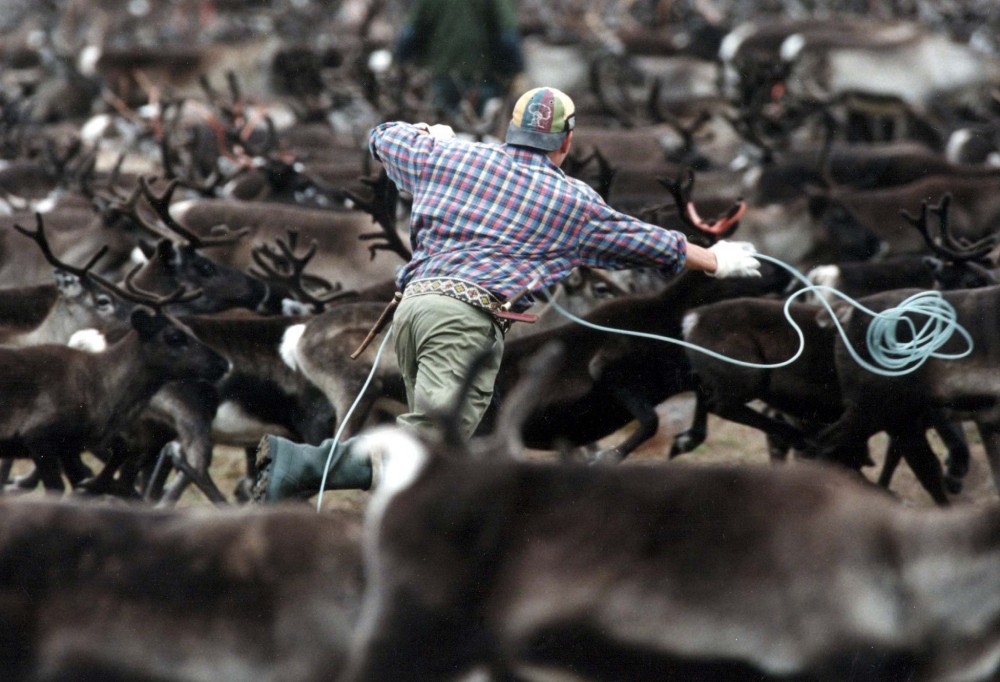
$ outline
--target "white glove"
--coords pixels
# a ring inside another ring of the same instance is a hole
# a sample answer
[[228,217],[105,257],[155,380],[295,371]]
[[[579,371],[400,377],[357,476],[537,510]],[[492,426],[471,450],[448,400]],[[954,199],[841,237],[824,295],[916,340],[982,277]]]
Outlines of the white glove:
[[707,249],[716,255],[717,267],[715,271],[706,273],[713,277],[720,278],[745,277],[760,277],[760,261],[753,257],[756,252],[755,246],[748,242],[735,242],[722,240]]
[[426,132],[436,139],[446,140],[455,138],[456,136],[454,131],[450,126],[443,124],[430,125],[423,122],[414,124],[414,126]]

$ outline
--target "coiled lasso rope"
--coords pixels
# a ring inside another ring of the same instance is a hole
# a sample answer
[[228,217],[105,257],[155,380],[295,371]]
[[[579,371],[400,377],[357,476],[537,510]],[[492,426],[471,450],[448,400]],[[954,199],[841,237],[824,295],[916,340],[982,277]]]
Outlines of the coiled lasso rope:
[[[973,340],[967,330],[958,323],[955,308],[936,291],[924,291],[909,297],[893,308],[879,312],[872,311],[845,294],[829,286],[813,284],[801,273],[791,266],[775,258],[757,253],[756,258],[771,262],[788,271],[807,286],[790,295],[785,301],[784,314],[799,338],[799,347],[795,354],[787,360],[770,364],[756,363],[738,360],[680,339],[649,333],[602,326],[583,319],[569,312],[551,297],[548,302],[557,312],[576,323],[600,331],[669,342],[738,366],[761,369],[775,369],[789,365],[800,357],[805,347],[805,338],[801,328],[791,316],[789,309],[794,300],[811,292],[832,294],[874,318],[867,331],[866,343],[874,365],[861,357],[849,342],[845,331],[830,304],[823,295],[818,297],[830,314],[852,358],[863,368],[873,373],[885,376],[899,376],[913,372],[931,358],[946,359],[958,359],[969,355],[973,349]],[[968,347],[960,353],[948,354],[937,352],[956,333],[963,337]],[[922,316],[925,320],[919,325],[912,316]],[[900,334],[901,327],[906,330],[907,334]]]
[[[767,364],[741,361],[677,338],[599,325],[578,317],[564,308],[552,296],[547,301],[556,311],[573,322],[598,331],[661,341],[675,344],[738,366],[761,369],[776,369],[792,364],[800,357],[805,347],[804,333],[788,310],[796,299],[809,293],[827,293],[838,297],[874,318],[867,330],[866,343],[874,364],[867,361],[856,352],[831,305],[823,295],[818,298],[828,311],[852,358],[864,369],[883,376],[901,376],[915,371],[929,359],[961,359],[973,351],[973,340],[967,330],[958,323],[956,309],[937,291],[923,291],[909,297],[896,306],[881,312],[873,311],[833,287],[813,284],[793,267],[776,258],[756,253],[755,258],[771,262],[788,271],[806,286],[787,297],[783,308],[785,316],[799,338],[799,346],[795,354],[782,362]],[[323,493],[328,473],[335,464],[333,457],[344,428],[371,382],[393,328],[390,324],[379,347],[371,370],[357,397],[342,420],[331,445],[319,492],[317,511],[321,509]],[[966,340],[967,348],[960,353],[947,354],[938,352],[956,332]],[[914,316],[925,318],[919,325]]]

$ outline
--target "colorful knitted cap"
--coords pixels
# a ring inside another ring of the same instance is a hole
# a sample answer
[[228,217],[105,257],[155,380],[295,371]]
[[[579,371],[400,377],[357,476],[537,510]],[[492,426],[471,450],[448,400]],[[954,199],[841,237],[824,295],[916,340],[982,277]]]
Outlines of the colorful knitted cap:
[[524,146],[551,152],[559,148],[567,132],[573,129],[575,109],[574,103],[569,96],[557,89],[548,87],[539,87],[524,93],[516,102],[506,136],[506,143]]

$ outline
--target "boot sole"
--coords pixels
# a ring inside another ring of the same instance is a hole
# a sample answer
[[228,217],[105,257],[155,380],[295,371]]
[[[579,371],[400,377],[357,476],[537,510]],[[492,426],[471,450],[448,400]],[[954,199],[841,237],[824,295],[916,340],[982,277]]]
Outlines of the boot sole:
[[[258,473],[251,489],[250,501],[255,504],[265,505],[277,503],[268,499],[268,491],[275,465],[270,450],[274,436],[264,435],[259,442],[255,458],[255,466]],[[281,499],[307,501],[316,492],[311,490],[293,492]]]
[[257,473],[251,489],[250,502],[254,504],[264,504],[268,486],[270,481],[270,477],[272,462],[270,455],[270,438],[266,435],[261,438],[258,445],[255,457],[255,466]]

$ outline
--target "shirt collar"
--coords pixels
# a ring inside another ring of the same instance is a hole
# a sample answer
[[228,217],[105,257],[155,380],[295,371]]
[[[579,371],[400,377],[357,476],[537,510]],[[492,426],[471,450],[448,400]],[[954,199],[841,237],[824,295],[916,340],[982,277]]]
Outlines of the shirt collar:
[[505,151],[519,162],[529,165],[540,166],[564,175],[564,171],[553,163],[546,153],[542,151],[504,143],[503,147]]

